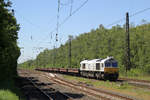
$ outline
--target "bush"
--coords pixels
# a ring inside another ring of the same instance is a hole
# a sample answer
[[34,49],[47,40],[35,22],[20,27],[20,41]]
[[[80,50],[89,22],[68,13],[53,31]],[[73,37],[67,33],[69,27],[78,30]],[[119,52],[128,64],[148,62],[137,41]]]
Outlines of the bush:
[[144,71],[141,69],[131,69],[131,70],[127,72],[127,76],[134,77],[143,76],[144,75]]

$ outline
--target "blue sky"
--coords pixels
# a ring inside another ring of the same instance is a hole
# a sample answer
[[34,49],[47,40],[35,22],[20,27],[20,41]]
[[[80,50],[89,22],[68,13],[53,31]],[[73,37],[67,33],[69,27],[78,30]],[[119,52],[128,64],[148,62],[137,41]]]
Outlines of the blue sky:
[[[11,0],[13,4],[12,7],[15,11],[15,15],[19,24],[21,28],[19,32],[19,36],[18,43],[20,47],[22,47],[21,51],[21,55],[18,61],[19,63],[30,59],[34,59],[38,53],[47,48],[51,50],[54,46],[54,45],[56,30],[55,31],[57,20],[57,11],[58,5],[57,0]],[[67,40],[69,35],[78,36],[78,35],[96,28],[101,24],[102,24],[107,28],[112,28],[106,26],[120,19],[125,17],[125,13],[128,12],[131,14],[146,8],[150,8],[150,0],[88,0],[88,2],[77,12],[73,15],[59,28],[58,37],[59,40],[56,46],[59,47],[60,43],[64,44]],[[71,4],[70,1],[72,0],[60,0],[61,2],[59,23],[61,23],[70,13]],[[132,22],[138,25],[140,24],[142,19],[146,19],[149,23],[150,19],[150,10],[149,10],[130,18],[130,22]],[[85,0],[73,0],[72,9],[72,11],[76,10]],[[125,20],[117,24],[124,24]],[[42,49],[38,48],[42,47]]]

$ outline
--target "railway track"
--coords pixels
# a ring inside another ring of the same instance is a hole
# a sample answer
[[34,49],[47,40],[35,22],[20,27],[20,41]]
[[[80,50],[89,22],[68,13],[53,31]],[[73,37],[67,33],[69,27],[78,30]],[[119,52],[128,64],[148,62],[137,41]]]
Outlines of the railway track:
[[[121,85],[123,82],[127,82],[129,84],[142,88],[150,89],[150,81],[142,80],[133,79],[125,78],[119,78],[116,82],[120,83]],[[68,74],[67,72],[63,73],[59,73],[62,74],[71,75],[75,76],[74,75],[78,77],[82,77],[81,76],[76,74],[77,72],[76,70],[75,72],[73,71],[71,72],[75,74]],[[45,69],[39,70],[38,68],[38,71],[49,72],[51,72],[49,69]],[[52,71],[52,73],[58,73],[58,71],[54,72]],[[90,78],[94,80],[98,80],[100,79],[96,79]],[[65,70],[59,70],[63,72]]]
[[127,78],[119,78],[119,80],[124,81],[125,81],[129,84],[134,85],[139,87],[146,88],[150,89],[150,81],[144,80],[133,79]]
[[146,80],[133,79],[129,78],[119,78],[119,80],[123,80],[134,81],[139,82],[150,83],[150,81]]
[[[62,80],[64,79],[58,77],[53,73],[47,73],[39,71],[29,71],[29,73],[32,73],[33,72],[41,76],[42,77],[44,77],[48,79],[46,80],[50,80],[57,84],[67,87],[68,87],[75,90],[82,92],[82,93],[87,95],[90,96],[94,97],[95,99],[102,100],[138,100],[132,97],[116,93],[108,91],[101,89],[96,89],[92,87],[90,87],[84,84],[80,84],[69,82],[65,80]],[[62,100],[61,98],[60,100]],[[71,100],[70,98],[69,100]]]
[[[72,98],[67,95],[60,92],[54,89],[48,85],[44,83],[42,83],[32,77],[27,77],[29,73],[28,73],[25,71],[20,73],[25,75],[22,76],[26,76],[24,78],[25,80],[24,85],[24,89],[25,91],[25,87],[28,85],[31,85],[29,86],[33,88],[30,88],[30,90],[28,87],[27,91],[29,89],[30,93],[31,91],[38,92],[39,92],[39,95],[43,94],[41,95],[46,96],[41,99],[36,99],[39,100],[74,100]],[[33,99],[29,99],[27,100],[31,100]],[[28,98],[30,98],[29,95]],[[31,94],[30,96],[32,96]]]
[[24,99],[25,98],[28,100],[54,100],[50,97],[42,90],[37,86],[29,79],[25,77],[20,77],[16,78],[16,79],[18,83],[17,82],[18,86],[19,88],[20,86],[20,89],[24,95]]
[[86,94],[90,96],[92,96],[98,99],[105,100],[135,100],[135,99],[130,97],[117,94],[102,90],[93,88],[91,87],[86,86],[77,84],[70,82],[67,81],[59,78],[53,74],[42,74],[43,76],[48,78],[48,79],[52,80],[58,84],[69,87],[75,89],[79,91],[81,91]]

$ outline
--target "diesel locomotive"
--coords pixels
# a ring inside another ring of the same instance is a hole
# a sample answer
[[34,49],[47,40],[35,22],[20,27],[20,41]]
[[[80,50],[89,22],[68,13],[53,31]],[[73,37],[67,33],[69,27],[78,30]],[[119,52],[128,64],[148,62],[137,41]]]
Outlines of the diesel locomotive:
[[104,59],[98,59],[88,60],[84,60],[80,62],[80,75],[86,77],[93,77],[98,79],[111,80],[117,80],[119,75],[119,73],[118,62],[112,57],[108,57]]

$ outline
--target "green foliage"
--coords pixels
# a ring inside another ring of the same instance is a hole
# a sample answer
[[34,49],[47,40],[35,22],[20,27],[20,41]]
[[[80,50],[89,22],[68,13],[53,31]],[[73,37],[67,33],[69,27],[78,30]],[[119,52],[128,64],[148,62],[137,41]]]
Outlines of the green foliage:
[[127,72],[127,75],[131,77],[136,76],[134,77],[138,77],[142,75],[143,74],[144,74],[142,70],[140,69],[131,69],[131,70]]
[[20,91],[15,85],[15,84],[14,80],[13,80],[7,79],[9,80],[1,81],[0,84],[0,100],[25,100],[22,98],[24,98]]
[[0,81],[3,80],[10,78],[11,78],[17,75],[16,68],[17,70],[17,60],[20,54],[20,50],[17,45],[17,40],[18,38],[17,33],[18,35],[19,25],[17,23],[16,19],[15,19],[13,10],[11,8],[10,10],[11,4],[11,2],[9,0],[5,1],[4,0],[0,0]]
[[[124,63],[125,65],[124,59],[125,59],[124,55],[125,33],[125,28],[118,25],[114,26],[110,29],[106,29],[103,25],[100,25],[96,30],[92,29],[91,32],[80,34],[79,36],[75,37],[72,38],[72,48],[71,46],[72,52],[72,67],[80,68],[79,67],[80,61],[86,59],[104,58],[108,56],[112,56],[116,59],[118,60],[119,66],[121,73],[125,73]],[[135,27],[132,22],[132,24],[130,30],[130,38],[131,58],[131,66],[132,68],[141,70],[144,72],[150,73],[150,52],[150,33],[149,35],[150,29],[150,24],[143,24]],[[42,52],[37,56],[36,60],[33,61],[32,65],[39,67],[43,67],[47,66],[52,67],[68,67],[69,59],[68,54],[69,46],[68,41],[63,45],[62,45],[58,48],[50,50],[46,50]],[[22,66],[25,64],[29,65],[30,61],[28,61],[20,65]]]
[[12,92],[8,90],[0,90],[0,100],[19,100],[18,96],[17,96]]

